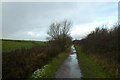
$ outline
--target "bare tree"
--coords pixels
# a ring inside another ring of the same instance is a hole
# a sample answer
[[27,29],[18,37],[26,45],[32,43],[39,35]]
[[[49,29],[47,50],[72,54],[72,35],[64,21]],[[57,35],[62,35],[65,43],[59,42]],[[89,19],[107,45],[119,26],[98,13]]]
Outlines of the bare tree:
[[51,24],[47,33],[50,37],[48,38],[58,44],[62,49],[62,50],[66,49],[64,48],[69,45],[71,41],[71,37],[69,32],[72,25],[73,24],[69,21],[67,20],[63,20],[65,21],[53,23]]

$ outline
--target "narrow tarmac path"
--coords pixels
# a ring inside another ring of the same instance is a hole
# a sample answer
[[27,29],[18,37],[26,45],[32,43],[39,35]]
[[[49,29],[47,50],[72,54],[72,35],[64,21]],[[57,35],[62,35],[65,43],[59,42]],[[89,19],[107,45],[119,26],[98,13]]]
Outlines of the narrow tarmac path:
[[71,48],[71,53],[67,59],[65,61],[60,68],[56,73],[55,78],[81,78],[81,73],[79,65],[77,60],[76,51],[73,45]]

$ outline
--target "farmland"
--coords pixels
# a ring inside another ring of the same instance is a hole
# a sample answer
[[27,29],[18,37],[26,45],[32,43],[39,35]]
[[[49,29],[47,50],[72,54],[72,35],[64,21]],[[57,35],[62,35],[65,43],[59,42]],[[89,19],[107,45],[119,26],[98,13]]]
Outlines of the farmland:
[[[2,68],[3,66],[2,71],[3,79],[10,78],[16,78],[14,77],[15,75],[17,79],[18,77],[21,78],[26,78],[32,74],[34,70],[37,70],[35,69],[39,68],[48,62],[47,58],[46,61],[43,62],[43,58],[44,60],[45,58],[41,56],[45,56],[47,54],[42,54],[42,53],[46,47],[47,43],[47,42],[36,41],[32,41],[18,40],[2,40]],[[47,56],[49,57],[48,54]],[[49,59],[50,61],[50,58]]]
[[46,42],[38,41],[33,41],[19,40],[9,40],[3,39],[2,42],[2,52],[9,52],[17,49],[26,48],[30,48],[36,45],[44,45],[45,43]]

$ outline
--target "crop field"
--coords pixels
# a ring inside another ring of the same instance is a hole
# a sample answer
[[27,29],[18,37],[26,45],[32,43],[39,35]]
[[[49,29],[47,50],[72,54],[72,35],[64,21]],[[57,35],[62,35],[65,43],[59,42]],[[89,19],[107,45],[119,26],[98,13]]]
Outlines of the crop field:
[[32,41],[18,40],[2,40],[2,52],[9,52],[13,50],[24,48],[31,48],[32,46],[39,45],[44,45],[45,43],[46,42],[36,41]]

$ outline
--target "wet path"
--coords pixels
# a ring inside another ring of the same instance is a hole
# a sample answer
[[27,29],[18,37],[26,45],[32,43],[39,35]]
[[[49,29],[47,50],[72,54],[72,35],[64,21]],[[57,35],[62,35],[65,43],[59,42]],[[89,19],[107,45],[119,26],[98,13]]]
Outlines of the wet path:
[[57,78],[81,78],[81,74],[80,69],[78,64],[77,57],[75,52],[76,52],[74,48],[74,46],[71,47],[71,53],[73,53],[69,55],[69,56],[65,61],[57,72],[55,76]]

